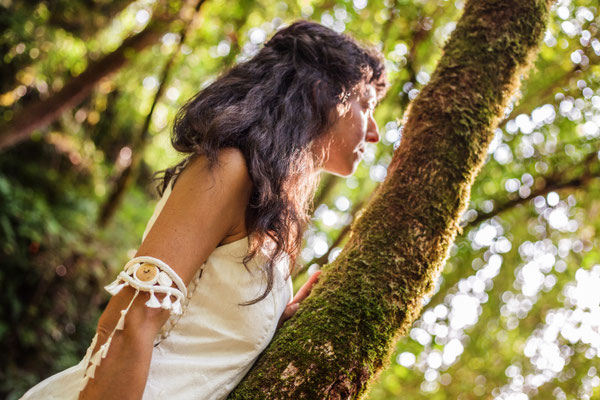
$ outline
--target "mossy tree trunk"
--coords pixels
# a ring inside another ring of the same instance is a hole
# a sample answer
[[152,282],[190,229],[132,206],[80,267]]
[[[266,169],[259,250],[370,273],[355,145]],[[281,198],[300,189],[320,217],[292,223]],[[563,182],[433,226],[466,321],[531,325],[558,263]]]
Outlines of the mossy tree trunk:
[[543,36],[552,0],[467,0],[462,18],[443,49],[444,53],[429,83],[407,109],[402,142],[389,165],[387,177],[352,227],[349,241],[333,263],[326,266],[320,280],[294,317],[286,323],[246,377],[230,395],[230,399],[351,399],[364,397],[370,383],[388,362],[398,336],[406,333],[421,311],[423,298],[430,294],[459,229],[459,218],[468,205],[471,185],[485,160],[494,131],[519,84],[521,75],[526,73],[537,53],[537,47]]

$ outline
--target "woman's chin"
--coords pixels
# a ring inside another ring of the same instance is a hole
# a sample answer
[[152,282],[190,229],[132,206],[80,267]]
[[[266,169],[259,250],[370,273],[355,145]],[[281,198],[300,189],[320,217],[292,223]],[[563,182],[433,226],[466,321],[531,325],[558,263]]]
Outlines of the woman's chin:
[[341,169],[332,170],[328,170],[326,171],[334,175],[342,177],[347,177],[352,176],[355,172],[359,163],[360,162],[354,162],[352,166],[348,168],[343,170]]

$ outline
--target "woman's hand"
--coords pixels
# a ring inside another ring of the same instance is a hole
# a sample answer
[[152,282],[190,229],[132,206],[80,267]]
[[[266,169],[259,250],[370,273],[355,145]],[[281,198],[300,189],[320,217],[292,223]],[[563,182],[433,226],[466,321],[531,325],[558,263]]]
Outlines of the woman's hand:
[[278,322],[277,329],[279,329],[287,319],[291,318],[299,308],[299,303],[307,297],[310,293],[314,284],[318,281],[319,276],[322,271],[318,270],[313,273],[309,278],[305,284],[300,288],[290,303],[288,303]]

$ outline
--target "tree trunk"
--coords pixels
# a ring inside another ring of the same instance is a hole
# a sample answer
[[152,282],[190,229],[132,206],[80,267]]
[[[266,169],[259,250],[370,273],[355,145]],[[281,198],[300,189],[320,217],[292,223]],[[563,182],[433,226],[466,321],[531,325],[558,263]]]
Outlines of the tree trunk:
[[423,298],[430,294],[459,229],[459,218],[468,205],[471,185],[485,160],[494,131],[519,84],[519,79],[531,65],[544,32],[552,0],[467,0],[464,13],[444,48],[444,53],[430,82],[408,108],[402,141],[394,155],[386,178],[360,216],[352,225],[350,239],[337,259],[325,268],[311,296],[304,301],[296,315],[284,325],[249,373],[231,395],[230,399],[350,399],[364,397],[370,383],[387,364],[398,336],[406,333],[421,311]]
[[81,102],[92,90],[98,82],[126,65],[131,57],[145,48],[157,42],[162,35],[167,32],[171,22],[179,15],[171,11],[154,18],[142,31],[125,40],[122,45],[113,52],[95,61],[90,62],[86,70],[69,81],[61,90],[44,100],[38,101],[27,106],[16,112],[12,120],[0,127],[0,152],[28,138],[34,130],[43,128],[54,121],[64,112],[71,109]]

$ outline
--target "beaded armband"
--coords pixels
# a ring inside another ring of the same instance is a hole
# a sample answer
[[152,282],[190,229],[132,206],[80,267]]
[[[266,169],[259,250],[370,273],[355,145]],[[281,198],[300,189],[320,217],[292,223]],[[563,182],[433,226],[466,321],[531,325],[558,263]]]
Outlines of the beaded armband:
[[[150,308],[162,308],[168,310],[173,314],[178,315],[182,314],[182,303],[187,295],[187,289],[180,277],[165,263],[159,259],[147,256],[140,256],[132,259],[125,265],[124,270],[120,272],[116,280],[104,288],[112,295],[116,295],[124,287],[128,285],[136,289],[135,293],[128,306],[122,311],[118,322],[105,343],[89,359],[89,363],[86,369],[80,391],[85,387],[90,378],[94,378],[95,369],[106,356],[112,339],[116,331],[124,328],[125,317],[130,308],[140,291],[150,292],[150,299],[144,304]],[[160,302],[154,293],[162,293],[166,295]],[[95,346],[97,339],[97,334],[90,345],[92,350]],[[177,287],[172,287],[174,282]]]
[[[140,290],[150,292],[150,299],[144,304],[151,308],[161,308],[169,310],[173,313],[178,315],[182,313],[181,303],[187,294],[187,289],[180,278],[167,264],[156,258],[145,256],[141,256],[130,260],[119,274],[116,280],[104,288],[113,295],[116,295],[124,286],[128,285]],[[155,292],[166,294],[161,304],[154,295]],[[172,287],[173,282],[176,284],[177,288]],[[170,299],[174,296],[174,302]]]

